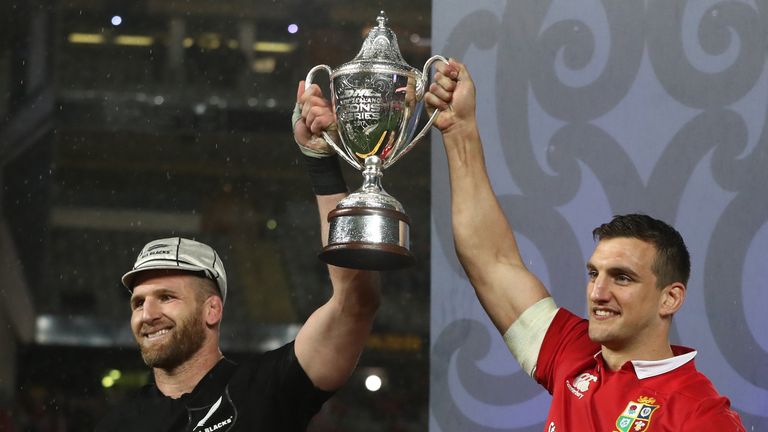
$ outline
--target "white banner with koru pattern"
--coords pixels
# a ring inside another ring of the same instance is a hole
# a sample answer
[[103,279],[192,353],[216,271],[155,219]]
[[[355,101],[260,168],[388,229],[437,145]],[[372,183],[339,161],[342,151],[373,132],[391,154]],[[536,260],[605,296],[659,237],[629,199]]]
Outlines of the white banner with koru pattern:
[[[583,315],[585,307],[585,263],[595,246],[590,231],[616,214],[642,211],[671,223],[683,234],[692,255],[692,273],[685,305],[675,319],[672,342],[697,348],[697,365],[731,401],[749,430],[768,430],[768,228],[768,73],[767,52],[768,1],[575,0],[543,1],[442,0],[433,2],[433,51],[466,63],[478,89],[478,115],[490,174],[497,195],[518,236],[527,265],[543,280],[559,304]],[[454,254],[451,234],[447,164],[438,133],[432,135],[432,267],[430,431],[543,431],[550,396],[521,371],[479,305]]]

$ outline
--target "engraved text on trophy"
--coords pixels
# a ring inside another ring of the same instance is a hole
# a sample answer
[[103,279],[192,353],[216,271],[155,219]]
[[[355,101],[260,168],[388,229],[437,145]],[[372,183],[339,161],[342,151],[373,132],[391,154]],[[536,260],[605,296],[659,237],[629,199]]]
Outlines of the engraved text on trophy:
[[409,85],[413,87],[407,75],[393,74],[361,73],[351,76],[341,76],[336,79],[335,87],[336,97],[336,111],[342,140],[354,153],[360,159],[375,155],[385,161],[404,141],[402,135],[406,125],[404,120],[409,118],[414,109],[406,103],[414,104],[413,100],[408,101]]

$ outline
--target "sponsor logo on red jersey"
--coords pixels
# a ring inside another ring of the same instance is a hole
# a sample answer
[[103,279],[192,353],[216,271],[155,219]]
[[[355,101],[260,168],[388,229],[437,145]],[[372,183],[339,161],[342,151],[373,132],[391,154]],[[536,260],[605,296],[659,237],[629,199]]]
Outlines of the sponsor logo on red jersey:
[[589,373],[581,373],[574,381],[571,385],[570,381],[566,380],[566,386],[570,392],[577,396],[579,399],[583,399],[585,393],[589,390],[590,384],[597,381],[598,377]]

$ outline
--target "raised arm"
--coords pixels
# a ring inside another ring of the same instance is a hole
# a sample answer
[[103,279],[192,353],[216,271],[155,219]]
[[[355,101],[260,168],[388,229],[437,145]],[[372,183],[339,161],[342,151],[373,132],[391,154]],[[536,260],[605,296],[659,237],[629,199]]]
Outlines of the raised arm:
[[549,297],[549,293],[537,277],[528,271],[520,255],[514,234],[494,194],[486,169],[481,141],[477,125],[475,111],[476,92],[474,84],[465,66],[451,59],[448,65],[441,63],[436,66],[435,80],[425,97],[428,104],[442,110],[435,122],[435,126],[441,131],[448,162],[451,188],[451,209],[454,240],[458,257],[476,292],[478,299],[498,330],[504,334],[523,312],[540,300]]
[[[372,326],[380,301],[378,273],[328,266],[333,292],[331,298],[308,318],[296,337],[295,348],[297,359],[315,386],[323,390],[335,390],[345,383],[355,368]],[[333,124],[334,119],[329,102],[323,98],[319,87],[314,85],[306,92],[301,81],[296,98],[302,113],[294,116],[294,136],[316,180],[313,184],[319,211],[323,246],[327,243],[329,225],[326,216],[347,193],[339,170],[337,158],[319,135]]]

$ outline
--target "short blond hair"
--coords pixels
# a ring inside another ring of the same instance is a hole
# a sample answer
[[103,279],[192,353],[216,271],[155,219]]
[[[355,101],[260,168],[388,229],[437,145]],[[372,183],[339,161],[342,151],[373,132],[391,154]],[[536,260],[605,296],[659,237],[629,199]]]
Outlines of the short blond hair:
[[201,304],[211,296],[217,296],[221,299],[221,294],[215,281],[201,275],[195,275],[194,281],[195,291],[195,295],[199,303]]

